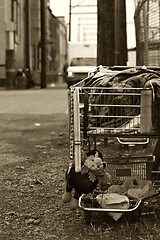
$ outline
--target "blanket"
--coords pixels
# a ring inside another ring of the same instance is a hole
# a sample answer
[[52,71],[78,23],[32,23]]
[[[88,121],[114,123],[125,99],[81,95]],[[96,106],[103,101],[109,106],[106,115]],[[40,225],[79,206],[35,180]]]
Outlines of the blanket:
[[[136,108],[125,107],[121,108],[118,106],[119,104],[124,105],[140,105],[140,97],[136,96],[130,96],[130,89],[133,87],[132,94],[141,92],[137,90],[140,88],[152,88],[154,93],[153,100],[152,114],[153,116],[154,125],[157,125],[158,114],[157,110],[158,98],[160,98],[160,73],[152,70],[145,69],[139,70],[134,69],[130,69],[119,72],[106,74],[106,73],[98,75],[97,74],[87,81],[85,86],[89,86],[93,88],[91,88],[88,101],[92,106],[91,110],[91,114],[95,116],[102,116],[97,118],[92,117],[89,121],[90,126],[102,127],[106,126],[112,128],[118,127],[125,123],[129,122],[131,119],[128,118],[128,116],[136,116],[140,114],[140,109]],[[119,95],[114,95],[118,90]],[[116,116],[127,116],[126,117],[113,117]],[[110,116],[109,120],[106,116]],[[96,106],[101,105],[100,108]]]

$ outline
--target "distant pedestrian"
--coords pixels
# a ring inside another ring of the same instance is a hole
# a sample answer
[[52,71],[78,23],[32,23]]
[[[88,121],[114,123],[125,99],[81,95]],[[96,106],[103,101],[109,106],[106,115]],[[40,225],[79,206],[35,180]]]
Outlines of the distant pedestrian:
[[32,76],[31,72],[29,68],[26,68],[25,71],[26,79],[27,77],[26,89],[33,88],[35,86],[34,81],[32,77]]
[[66,82],[67,82],[67,69],[68,67],[67,56],[65,56],[65,62],[63,68],[63,81]]
[[26,76],[23,70],[21,68],[19,69],[18,70],[14,80],[14,88],[18,90],[22,90],[26,89],[26,85],[27,81],[26,80]]

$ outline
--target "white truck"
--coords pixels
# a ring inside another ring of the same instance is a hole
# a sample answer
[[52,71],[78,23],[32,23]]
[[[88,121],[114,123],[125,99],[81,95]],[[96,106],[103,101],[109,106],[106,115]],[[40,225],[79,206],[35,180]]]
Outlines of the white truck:
[[96,43],[82,42],[69,42],[68,47],[68,64],[66,81],[67,81],[68,88],[72,85],[87,77],[89,72],[91,72],[95,70],[96,69],[97,61],[97,47]]

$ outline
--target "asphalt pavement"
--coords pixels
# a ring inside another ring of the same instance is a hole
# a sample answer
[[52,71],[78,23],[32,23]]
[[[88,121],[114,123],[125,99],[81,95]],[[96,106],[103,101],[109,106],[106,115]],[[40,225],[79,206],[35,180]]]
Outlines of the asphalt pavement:
[[46,89],[42,89],[38,88],[25,90],[9,90],[1,89],[0,94],[0,114],[6,113],[9,114],[45,114],[64,113],[68,114],[68,91],[67,87],[65,83],[60,82],[60,83],[55,84],[47,86],[47,88]]

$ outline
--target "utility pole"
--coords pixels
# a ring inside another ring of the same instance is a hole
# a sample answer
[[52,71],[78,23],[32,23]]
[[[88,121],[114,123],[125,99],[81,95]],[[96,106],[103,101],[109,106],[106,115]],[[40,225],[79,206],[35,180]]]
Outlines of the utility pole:
[[25,24],[26,36],[25,47],[26,47],[25,51],[26,57],[26,68],[30,69],[30,30],[31,32],[30,27],[31,27],[30,22],[30,0],[26,0],[25,2],[26,6],[25,4],[26,12],[26,26]]
[[72,6],[71,0],[69,2],[69,41],[71,41],[71,16],[72,12],[71,14]]
[[125,0],[104,0],[97,0],[98,10],[98,19],[97,42],[97,65],[111,66],[116,65],[126,65],[127,59],[127,50],[126,27],[126,11]]
[[120,15],[119,3],[117,1],[119,0],[114,0],[114,39],[115,41],[114,56],[115,61],[114,62],[115,65],[118,65],[120,56],[120,44],[119,46],[120,40],[118,39],[119,33],[119,13]]
[[119,38],[120,39],[119,44],[119,50],[118,48],[119,54],[119,58],[117,62],[117,65],[127,65],[128,56],[127,43],[127,38],[126,21],[126,1],[124,0],[118,1],[120,0],[116,0],[118,5],[118,7],[119,17],[117,21],[119,24],[120,25],[116,24],[119,26],[118,33],[116,36],[117,42]]
[[97,39],[97,65],[102,65],[107,66],[114,65],[114,1],[112,0],[97,0],[98,14],[98,20]]
[[46,11],[45,0],[41,0],[41,4],[40,8],[41,14],[40,13],[41,17],[41,88],[46,88]]

